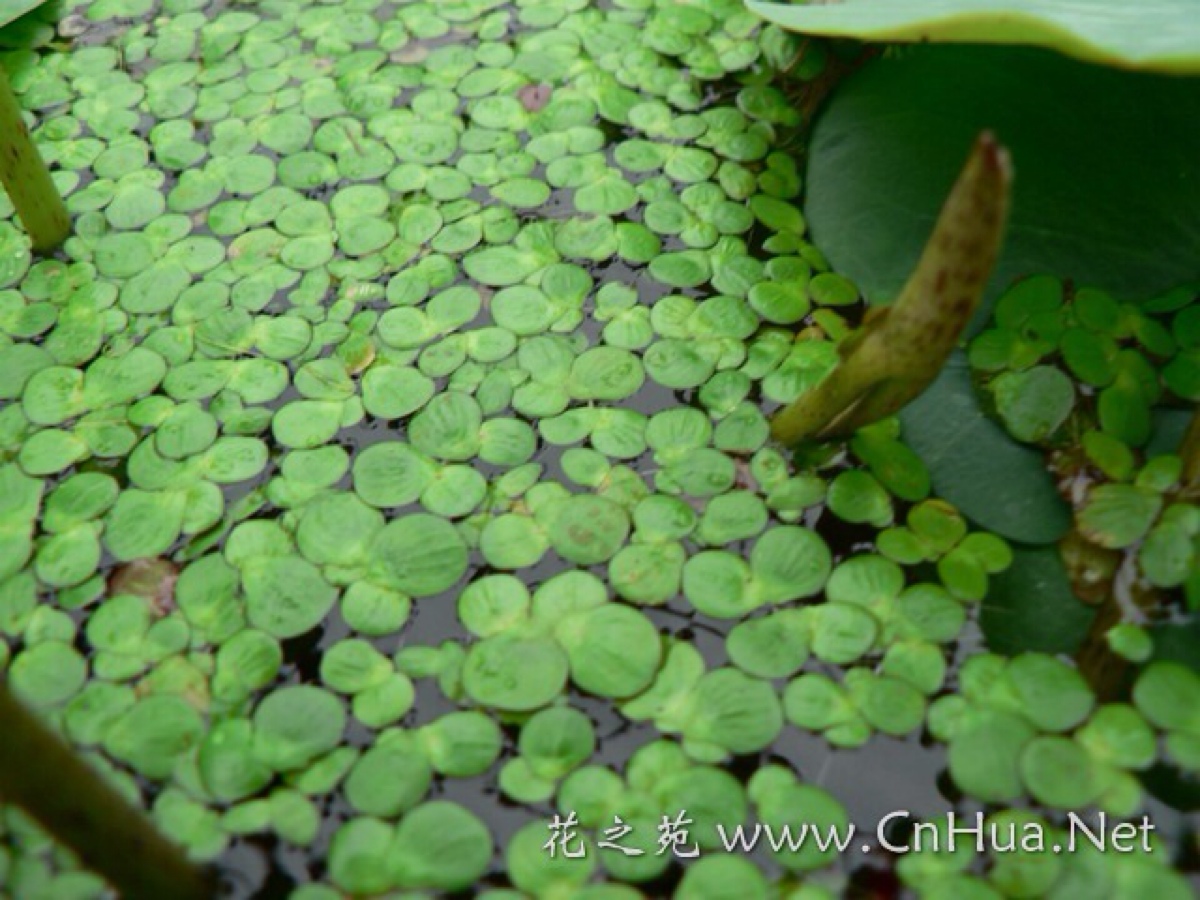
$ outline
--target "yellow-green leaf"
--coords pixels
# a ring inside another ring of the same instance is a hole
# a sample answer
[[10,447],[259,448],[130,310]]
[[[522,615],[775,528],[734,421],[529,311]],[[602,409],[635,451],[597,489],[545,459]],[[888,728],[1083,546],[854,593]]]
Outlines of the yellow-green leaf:
[[844,0],[806,5],[746,1],[750,10],[787,29],[825,36],[889,42],[1017,44],[1048,48],[1079,59],[1120,68],[1177,73],[1200,73],[1200,5],[1194,0],[1145,0],[1136,4],[1114,0],[1072,0],[1068,2],[1044,0],[911,0],[901,3],[884,0]]

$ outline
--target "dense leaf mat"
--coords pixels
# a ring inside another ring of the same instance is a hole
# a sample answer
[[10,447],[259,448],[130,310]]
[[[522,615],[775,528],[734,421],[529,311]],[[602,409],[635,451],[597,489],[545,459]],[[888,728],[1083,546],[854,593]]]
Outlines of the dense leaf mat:
[[[799,468],[768,442],[765,412],[817,382],[836,361],[835,342],[862,312],[858,291],[806,241],[794,142],[797,113],[774,80],[799,43],[728,0],[381,2],[98,0],[69,7],[57,30],[35,22],[1,58],[75,219],[75,234],[55,259],[35,261],[6,201],[0,200],[0,658],[12,684],[197,857],[224,866],[231,894],[320,899],[494,891],[492,897],[830,897],[898,877],[923,896],[1189,896],[1163,839],[1154,853],[868,854],[817,849],[723,855],[717,825],[857,822],[874,839],[860,800],[823,787],[822,746],[886,767],[901,748],[948,763],[950,780],[921,787],[929,815],[989,800],[994,822],[1064,824],[1064,810],[1094,805],[1120,816],[1142,808],[1138,773],[1167,753],[1185,770],[1200,764],[1200,677],[1173,663],[1148,667],[1130,704],[1098,704],[1072,665],[1047,656],[972,654],[975,608],[1013,553],[930,493],[930,476],[890,421],[866,430],[819,468]],[[14,810],[5,812],[0,889],[21,900],[100,897],[103,887]],[[576,859],[543,850],[553,814],[577,816]],[[686,809],[687,839],[659,853],[657,826]],[[596,846],[619,815],[639,856]],[[1009,427],[1036,432],[1042,419],[1004,401]]]

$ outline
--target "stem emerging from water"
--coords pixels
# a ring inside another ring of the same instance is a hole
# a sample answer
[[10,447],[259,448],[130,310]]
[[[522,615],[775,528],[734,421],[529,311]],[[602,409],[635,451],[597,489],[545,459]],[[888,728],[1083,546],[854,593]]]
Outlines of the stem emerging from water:
[[977,141],[938,218],[916,268],[894,306],[872,309],[862,327],[841,344],[841,363],[817,386],[774,417],[771,434],[787,445],[846,436],[861,427],[891,415],[923,392],[939,373],[977,307],[997,257],[1007,216],[1012,176],[1008,153],[986,132]]
[[211,900],[215,890],[203,870],[187,860],[183,852],[159,832],[151,821],[70,748],[53,730],[14,697],[4,680],[0,679],[0,798],[23,809],[59,841],[77,854],[83,864],[109,881],[125,900]]
[[31,238],[34,249],[39,252],[51,251],[65,240],[70,230],[70,220],[64,204],[44,162],[33,143],[21,115],[21,111],[4,72],[0,68],[0,180]]
[[1179,454],[1183,464],[1182,483],[1186,491],[1200,490],[1200,407],[1194,413],[1179,449]]

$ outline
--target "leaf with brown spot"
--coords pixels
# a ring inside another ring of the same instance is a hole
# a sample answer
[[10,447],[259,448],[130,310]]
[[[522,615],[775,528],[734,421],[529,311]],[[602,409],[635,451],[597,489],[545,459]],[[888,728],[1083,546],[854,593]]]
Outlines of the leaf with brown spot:
[[517,96],[525,110],[529,112],[538,112],[547,105],[552,95],[552,89],[550,85],[543,83],[525,85],[517,91]]
[[179,572],[179,565],[162,558],[141,558],[117,567],[109,578],[108,589],[110,594],[129,594],[144,598],[159,615],[165,615],[175,609],[174,591]]

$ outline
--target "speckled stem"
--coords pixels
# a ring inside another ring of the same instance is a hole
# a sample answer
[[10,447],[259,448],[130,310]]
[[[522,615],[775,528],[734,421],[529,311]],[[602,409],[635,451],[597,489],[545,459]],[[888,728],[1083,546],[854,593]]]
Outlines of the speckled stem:
[[825,380],[774,417],[772,435],[786,445],[845,436],[863,426],[893,414],[925,390],[941,370],[978,305],[998,254],[1007,216],[1012,175],[1007,152],[987,133],[981,135],[942,209],[916,268],[893,307],[873,310],[864,325],[840,346],[841,361]]
[[209,900],[216,895],[214,885],[202,869],[188,861],[180,849],[168,841],[142,812],[137,809],[30,710],[12,696],[5,680],[0,679],[0,798],[23,809],[60,842],[75,852],[83,864],[109,881],[125,900]]
[[1184,438],[1180,446],[1179,453],[1183,464],[1182,483],[1187,491],[1195,491],[1200,492],[1200,407],[1194,413]]
[[21,116],[21,111],[4,72],[0,68],[0,181],[31,238],[34,250],[40,252],[50,252],[65,240],[70,230],[70,221],[66,208],[45,164],[33,143]]

